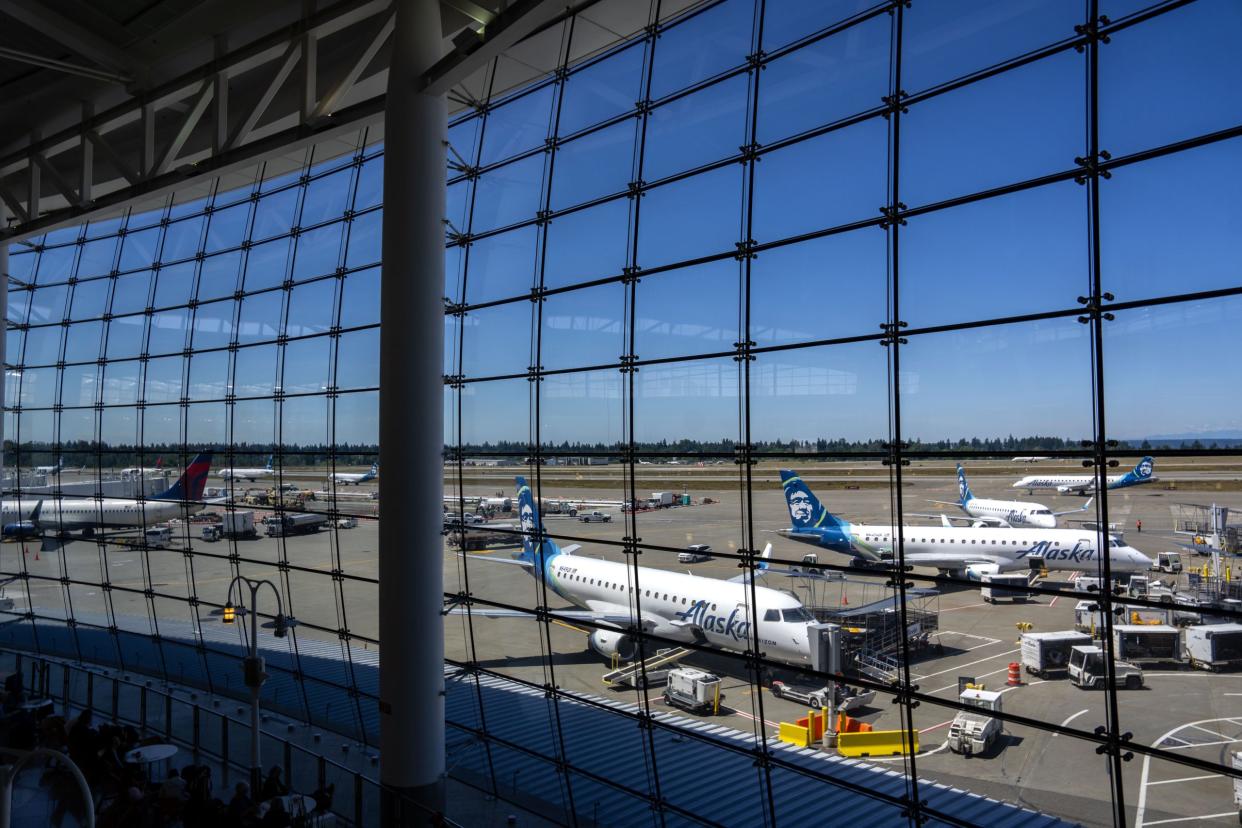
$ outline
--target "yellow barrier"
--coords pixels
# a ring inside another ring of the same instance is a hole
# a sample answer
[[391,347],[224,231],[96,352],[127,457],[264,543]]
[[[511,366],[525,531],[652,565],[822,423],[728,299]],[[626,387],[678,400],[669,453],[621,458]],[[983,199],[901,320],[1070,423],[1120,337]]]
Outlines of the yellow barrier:
[[848,733],[839,733],[837,743],[838,751],[842,756],[853,757],[900,755],[911,753],[917,754],[919,749],[919,735],[917,731],[892,730]]
[[809,747],[811,743],[810,740],[810,729],[793,723],[785,722],[780,722],[778,738],[782,741],[790,743],[800,747]]

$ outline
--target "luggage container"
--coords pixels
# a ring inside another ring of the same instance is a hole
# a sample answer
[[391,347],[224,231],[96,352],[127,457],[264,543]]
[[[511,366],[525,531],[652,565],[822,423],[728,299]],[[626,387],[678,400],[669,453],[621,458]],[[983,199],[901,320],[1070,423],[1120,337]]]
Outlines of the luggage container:
[[1009,600],[1015,603],[1023,603],[1033,594],[1029,588],[1030,584],[1028,575],[1024,573],[1012,573],[1008,574],[992,573],[982,574],[981,596],[984,602],[993,604],[1002,600]]
[[1182,662],[1181,643],[1181,634],[1177,628],[1166,625],[1114,625],[1113,630],[1114,651],[1116,659],[1126,661],[1140,666],[1165,663],[1177,664]]
[[1185,633],[1185,655],[1191,666],[1211,671],[1235,667],[1242,664],[1242,624],[1231,623],[1187,627]]
[[1071,648],[1080,645],[1089,645],[1093,642],[1090,635],[1075,630],[1023,633],[1020,646],[1022,663],[1028,673],[1044,678],[1055,673],[1061,673],[1067,670]]

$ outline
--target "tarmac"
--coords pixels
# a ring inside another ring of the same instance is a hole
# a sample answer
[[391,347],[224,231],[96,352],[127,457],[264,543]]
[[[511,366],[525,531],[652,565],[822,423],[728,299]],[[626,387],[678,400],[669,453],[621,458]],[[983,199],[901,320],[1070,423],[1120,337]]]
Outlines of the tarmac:
[[[32,604],[49,616],[113,611],[118,617],[190,618],[189,597],[222,604],[231,577],[228,556],[236,551],[247,575],[288,581],[283,592],[301,623],[297,634],[335,641],[341,628],[364,640],[377,638],[377,522],[364,515],[355,529],[332,529],[305,536],[211,543],[182,535],[169,550],[147,550],[91,541],[69,543],[59,552],[39,553],[37,542],[0,544],[0,571],[27,571],[42,577],[7,585],[17,612]],[[940,616],[935,648],[910,663],[912,679],[924,694],[952,701],[963,675],[1004,693],[1005,710],[1088,733],[1105,724],[1105,694],[1077,689],[1065,679],[1041,680],[1025,674],[1019,687],[1005,686],[1009,662],[1017,661],[1018,622],[1030,623],[1035,631],[1072,629],[1075,595],[1041,596],[1025,604],[984,604],[977,589],[963,588],[930,600]],[[955,710],[926,702],[912,712],[921,743],[917,757],[867,760],[1090,825],[1113,825],[1109,764],[1093,744],[1031,727],[1007,725],[1000,748],[983,757],[967,758],[949,752],[943,740]],[[733,551],[746,544],[750,524],[756,549],[771,541],[775,559],[796,563],[812,548],[776,534],[788,524],[784,501],[778,490],[756,490],[747,504],[732,485],[688,490],[694,505],[624,515],[614,506],[594,506],[615,515],[611,523],[585,523],[555,515],[546,516],[547,530],[582,546],[575,554],[623,560],[620,548],[595,541],[621,541],[635,529],[643,547],[708,543],[716,550]],[[601,681],[609,664],[587,646],[583,630],[556,622],[546,628],[527,619],[492,620],[458,615],[445,618],[446,657],[591,696],[663,708],[659,690],[613,689]],[[1156,744],[1176,754],[1228,765],[1231,749],[1242,749],[1242,673],[1211,673],[1182,669],[1146,670],[1146,689],[1118,692],[1122,727],[1136,743]],[[1238,817],[1229,777],[1138,754],[1122,765],[1128,822],[1137,826],[1229,823]],[[1204,562],[1185,547],[1191,538],[1174,533],[1175,503],[1219,504],[1242,510],[1242,493],[1223,485],[1220,491],[1186,491],[1162,482],[1109,492],[1109,520],[1122,524],[1128,543],[1149,555],[1179,549],[1188,568]],[[724,678],[724,707],[712,722],[756,735],[775,736],[780,723],[806,715],[805,708],[752,686],[737,659],[697,654],[684,663],[715,671]],[[465,589],[478,598],[527,607],[564,605],[555,595],[549,600],[522,569],[461,556],[446,544],[443,553],[446,594]],[[787,577],[766,586],[792,589],[806,604],[853,607],[890,594],[883,575],[848,574],[848,581],[815,584]],[[887,522],[894,506],[891,488],[824,488],[820,498],[832,512],[854,522]],[[997,474],[971,477],[976,496],[1033,500],[1057,510],[1073,508],[1082,499],[1049,492],[1018,493],[1007,485],[1036,467],[1012,463],[1010,479]],[[626,496],[618,468],[614,486],[575,485],[573,470],[555,469],[544,475],[543,497],[619,502]],[[909,475],[901,492],[905,511],[932,512],[930,499],[954,500],[957,482],[949,475]],[[724,579],[739,573],[735,561],[718,559],[693,565],[677,564],[675,553],[643,548],[640,565]],[[879,729],[899,728],[899,708],[881,691],[872,706],[854,714]],[[512,469],[487,469],[497,482],[467,484],[466,495],[513,494]],[[1064,573],[1052,571],[1043,586],[1074,589]],[[820,562],[846,564],[846,558],[820,549]],[[483,557],[508,557],[514,548],[481,550]],[[371,484],[347,489],[352,495],[375,490]],[[110,608],[99,584],[111,582]],[[200,606],[201,623],[218,623]],[[356,578],[331,579],[333,569]]]

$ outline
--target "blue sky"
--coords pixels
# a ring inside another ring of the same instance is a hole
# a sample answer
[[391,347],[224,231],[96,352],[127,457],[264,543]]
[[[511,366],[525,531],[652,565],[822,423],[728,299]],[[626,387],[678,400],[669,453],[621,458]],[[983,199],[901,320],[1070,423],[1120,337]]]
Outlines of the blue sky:
[[[195,400],[195,433],[318,442],[331,426],[324,398],[288,405],[281,423],[271,402],[245,403],[230,432],[218,400],[230,377],[227,352],[197,356],[187,369],[178,355],[191,331],[194,348],[240,343],[234,393],[248,396],[375,384],[376,332],[346,335],[336,356],[327,337],[289,345],[281,362],[275,337],[308,335],[378,321],[378,270],[353,273],[339,286],[318,276],[378,260],[380,212],[362,213],[343,234],[354,169],[342,169],[313,180],[305,192],[268,182],[256,209],[247,201],[204,218],[193,205],[175,208],[173,225],[130,233],[117,254],[114,221],[91,228],[76,265],[80,278],[122,269],[110,307],[114,315],[185,304],[195,293],[203,306],[160,311],[152,320],[150,350],[146,399]],[[901,317],[915,328],[1066,308],[1089,289],[1088,188],[1065,182],[913,217],[901,231]],[[639,202],[622,198],[473,242],[464,280],[460,249],[449,250],[445,293],[452,301],[487,302],[527,294],[540,274],[550,289],[729,251],[741,236],[747,178],[743,164],[730,165],[649,190]],[[905,435],[927,439],[1034,434],[1086,437],[1091,427],[1090,339],[1072,318],[913,337],[901,353]],[[901,200],[911,208],[1067,169],[1085,149],[1085,56],[1069,51],[914,105],[902,119]],[[1242,169],[1242,138],[1117,169],[1101,188],[1101,258],[1105,288],[1124,301],[1242,285],[1242,210],[1235,170]],[[637,117],[560,145],[548,188],[548,156],[540,152],[449,188],[446,213],[455,230],[485,232],[531,219],[546,194],[554,211],[622,192],[635,177],[650,182],[733,156],[748,140],[749,78],[743,74],[653,109],[647,125],[643,166],[636,168]],[[1242,6],[1228,0],[1200,1],[1117,33],[1100,51],[1100,144],[1116,157],[1238,124],[1242,86],[1233,46],[1242,39]],[[1106,327],[1109,429],[1119,437],[1242,428],[1229,360],[1238,299],[1126,311]],[[639,358],[658,359],[728,351],[740,337],[741,268],[731,259],[643,275],[632,308],[620,283],[583,288],[550,297],[542,304],[542,366],[576,370],[617,362],[633,319]],[[873,334],[888,313],[888,234],[874,227],[766,250],[751,264],[751,338],[761,347]],[[888,122],[875,118],[767,153],[756,166],[752,237],[763,244],[876,215],[887,200]],[[751,365],[752,422],[756,439],[870,438],[886,434],[889,354],[874,342],[763,354]],[[905,14],[902,88],[912,94],[1069,36],[1084,11],[1081,0],[1018,0],[1004,4],[950,0],[913,5]],[[881,15],[771,62],[761,75],[756,138],[764,146],[876,106],[887,91],[891,17]],[[645,48],[640,42],[569,76],[559,107],[553,87],[540,88],[449,130],[455,153],[491,165],[543,145],[555,115],[562,138],[627,111],[642,94]],[[739,365],[726,357],[642,368],[635,383],[638,439],[739,437]],[[750,50],[751,0],[730,0],[662,34],[656,48],[651,92],[657,99],[739,64]],[[628,386],[614,368],[545,379],[542,427],[546,441],[614,442],[624,437]],[[535,360],[533,305],[524,300],[470,312],[458,365],[456,320],[448,320],[445,372],[477,377],[524,373]],[[92,319],[109,307],[108,280],[56,287],[54,274],[69,274],[78,251],[72,246],[45,252],[36,275],[32,255],[13,256],[14,275],[50,285],[36,292],[30,320]],[[530,385],[524,379],[469,386],[463,402],[463,440],[524,439],[530,434]],[[768,0],[763,48],[769,53],[868,4]],[[66,369],[64,402],[133,402],[142,377],[138,361],[120,361],[98,376],[93,366]],[[142,351],[143,316],[116,319],[101,352],[102,322],[78,322],[67,341],[65,359],[134,358]],[[336,416],[337,439],[367,442],[377,432],[373,392]],[[61,330],[47,327],[26,337],[27,364],[55,363]],[[59,379],[52,368],[26,372],[26,405],[52,404]],[[354,209],[379,204],[382,158],[361,167]],[[105,416],[105,435],[137,432],[133,411]],[[176,437],[178,422],[149,411],[144,432]],[[299,283],[287,301],[279,290],[232,300],[233,291],[277,287],[287,278]],[[160,243],[165,263],[207,252],[198,277],[193,261],[148,269]],[[1115,20],[1146,4],[1105,0],[1100,9]],[[290,240],[288,228],[327,222]],[[10,313],[22,314],[24,295],[14,294]],[[32,417],[25,435],[49,430]],[[259,242],[246,252],[236,247],[247,235]]]

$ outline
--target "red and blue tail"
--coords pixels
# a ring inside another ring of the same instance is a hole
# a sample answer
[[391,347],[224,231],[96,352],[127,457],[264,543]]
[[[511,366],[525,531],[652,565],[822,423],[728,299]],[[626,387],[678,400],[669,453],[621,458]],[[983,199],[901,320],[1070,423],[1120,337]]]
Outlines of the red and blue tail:
[[198,501],[202,500],[205,487],[210,468],[213,453],[209,451],[198,454],[189,464],[180,478],[168,489],[152,498],[159,500]]

